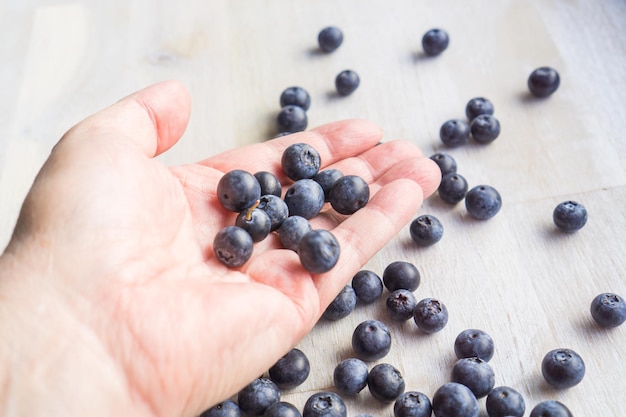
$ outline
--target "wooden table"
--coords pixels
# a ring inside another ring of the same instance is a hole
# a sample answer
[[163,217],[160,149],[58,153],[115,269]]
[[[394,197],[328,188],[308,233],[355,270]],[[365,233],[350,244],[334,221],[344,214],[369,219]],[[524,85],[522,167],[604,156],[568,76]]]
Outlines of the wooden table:
[[[175,78],[185,82],[193,95],[193,115],[184,139],[162,158],[168,165],[190,162],[234,147],[273,138],[280,92],[290,85],[300,85],[310,92],[309,126],[351,117],[372,119],[385,129],[385,139],[404,138],[416,142],[427,155],[440,151],[451,153],[470,185],[491,184],[500,191],[505,205],[497,216],[485,222],[470,220],[462,204],[452,207],[433,196],[417,214],[432,213],[445,224],[444,239],[431,248],[419,249],[411,244],[407,227],[364,267],[381,274],[385,266],[396,259],[415,263],[423,276],[416,297],[438,296],[449,308],[450,320],[445,330],[429,336],[419,332],[412,322],[393,324],[386,316],[383,300],[371,306],[359,305],[351,315],[337,322],[322,321],[299,346],[309,357],[313,369],[306,383],[282,395],[301,409],[309,394],[332,388],[332,370],[339,361],[352,355],[350,344],[352,329],[366,318],[386,320],[393,332],[392,352],[378,362],[390,362],[404,374],[407,390],[419,390],[431,397],[438,386],[450,380],[454,338],[465,328],[481,328],[495,338],[496,352],[491,362],[496,374],[496,385],[508,385],[522,392],[528,411],[541,400],[556,399],[566,404],[576,416],[624,416],[626,381],[626,326],[606,331],[593,324],[588,308],[595,294],[611,291],[626,296],[626,139],[626,3],[620,0],[590,1],[540,0],[460,1],[254,1],[250,0],[170,1],[111,0],[107,1],[6,0],[0,4],[1,103],[0,112],[0,245],[8,241],[21,203],[35,175],[59,137],[74,123],[134,90],[163,79]],[[480,95],[493,101],[503,132],[493,144],[445,148],[437,135],[443,121],[463,117],[466,101]],[[568,390],[556,391],[544,382],[539,369],[543,355],[557,346],[572,348],[583,356],[588,369],[582,384]],[[576,234],[558,233],[552,222],[552,209],[568,198],[584,203],[589,213],[589,223]],[[532,69],[548,64],[561,72],[561,87],[551,98],[541,100],[530,98],[525,82]],[[445,28],[451,36],[450,48],[435,59],[421,55],[421,36],[432,27]],[[366,391],[347,401],[349,417],[365,413],[392,417],[392,405],[379,403]],[[344,30],[345,42],[334,54],[322,54],[316,50],[317,32],[327,25],[336,25]],[[339,98],[333,94],[335,74],[350,67],[361,75],[362,85],[351,97]]]

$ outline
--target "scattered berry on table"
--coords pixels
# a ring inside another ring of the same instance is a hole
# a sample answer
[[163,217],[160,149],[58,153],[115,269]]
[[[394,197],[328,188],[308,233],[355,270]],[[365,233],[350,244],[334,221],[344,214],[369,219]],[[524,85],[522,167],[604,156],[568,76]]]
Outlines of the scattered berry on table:
[[254,242],[259,242],[266,238],[270,232],[271,228],[271,220],[265,211],[252,206],[252,207],[241,212],[236,218],[235,225],[242,228],[248,232],[252,238]]
[[270,219],[271,223],[271,230],[273,231],[278,229],[289,214],[289,209],[283,199],[275,195],[263,195],[259,200],[257,208],[265,211],[268,215]]
[[288,105],[294,105],[300,107],[305,111],[309,109],[310,105],[310,96],[308,92],[304,88],[297,86],[287,87],[281,94],[280,99],[280,106],[284,107]]
[[447,174],[443,177],[438,188],[438,195],[443,201],[449,204],[456,204],[464,199],[469,188],[468,183],[464,176],[456,172]]
[[469,141],[471,131],[469,123],[460,119],[450,119],[443,123],[441,127],[440,126],[439,136],[442,142],[449,147],[457,147],[468,143]]
[[481,398],[486,396],[495,387],[495,374],[488,362],[476,357],[458,359],[454,365],[452,371],[452,381],[463,384],[470,389],[476,398]]
[[310,373],[310,363],[307,356],[301,349],[294,348],[282,357],[270,368],[268,373],[271,380],[281,389],[292,389],[302,384],[308,377]]
[[243,415],[241,410],[239,406],[235,401],[230,400],[226,400],[206,410],[198,417],[242,417]]
[[375,361],[387,355],[391,347],[391,334],[389,328],[381,321],[371,319],[360,323],[355,329],[352,336],[352,346],[355,353],[362,359],[366,361]]
[[392,320],[401,322],[411,319],[413,315],[413,310],[417,304],[417,300],[413,292],[403,289],[399,289],[390,293],[386,301],[386,308]]
[[291,133],[303,131],[306,129],[308,122],[307,112],[301,107],[294,105],[285,105],[279,112],[276,119],[279,132],[287,132]]
[[474,140],[482,144],[492,143],[500,134],[501,128],[499,121],[495,116],[487,114],[480,114],[471,121],[470,126],[471,135]]
[[295,405],[291,403],[283,401],[279,401],[269,406],[264,412],[263,417],[302,417],[300,412]]
[[288,216],[282,223],[278,231],[279,239],[283,247],[297,252],[298,245],[301,239],[304,235],[312,230],[312,228],[308,220],[300,216]]
[[426,214],[418,217],[411,222],[409,230],[412,240],[419,246],[424,247],[433,245],[441,240],[444,230],[443,226],[439,220],[433,215]]
[[423,36],[422,39],[422,47],[425,54],[431,56],[435,56],[440,54],[448,48],[449,44],[449,35],[445,30],[437,28],[428,30]]
[[381,297],[384,287],[381,279],[375,272],[368,270],[361,270],[354,275],[352,281],[352,286],[358,299],[365,304],[370,304],[377,300]]
[[531,72],[527,82],[528,88],[533,95],[540,98],[544,98],[551,95],[559,88],[560,82],[560,74],[553,68],[545,66],[538,68]]
[[284,197],[284,200],[288,208],[290,216],[300,216],[306,219],[310,219],[318,214],[321,210],[324,204],[324,193],[322,188],[318,183],[311,179],[301,179],[294,182],[287,190]]
[[432,405],[430,399],[423,393],[416,391],[406,391],[397,398],[394,404],[393,411],[394,417],[431,417],[432,411]]
[[276,384],[268,378],[261,377],[254,380],[240,391],[237,395],[237,402],[243,413],[249,416],[261,416],[270,405],[280,401],[280,390]]
[[336,76],[335,81],[335,85],[337,93],[342,96],[347,96],[351,94],[359,87],[360,83],[360,78],[356,72],[352,70],[343,70]]
[[468,213],[474,218],[480,220],[486,220],[491,218],[497,214],[501,208],[502,204],[502,200],[500,194],[494,187],[487,185],[480,185],[471,189],[466,193],[465,200],[465,205]]
[[453,382],[449,382],[444,384],[437,389],[432,399],[432,407],[435,417],[479,417],[479,405],[477,400],[469,388],[461,384]]
[[414,321],[419,329],[426,333],[435,333],[443,329],[446,325],[448,321],[448,312],[447,308],[440,300],[433,298],[426,298],[419,301],[414,310],[413,315]]
[[237,169],[225,173],[220,179],[217,186],[217,196],[223,207],[230,211],[238,213],[252,206],[261,196],[261,188],[257,179],[247,171]]
[[318,43],[321,50],[328,53],[332,52],[339,48],[343,41],[343,32],[338,28],[333,26],[329,26],[321,30],[318,35]]
[[561,230],[567,232],[574,232],[581,229],[587,223],[588,216],[586,208],[580,203],[573,201],[564,201],[556,206],[553,212],[553,220],[556,226]]
[[457,164],[455,159],[450,155],[446,153],[439,152],[430,156],[430,159],[434,161],[439,167],[442,175],[442,177],[449,173],[453,173],[457,171]]
[[261,171],[254,174],[254,176],[260,184],[261,190],[261,195],[274,195],[280,197],[282,194],[282,186],[280,182],[275,175],[269,172],[265,171]]
[[333,392],[324,392],[319,392],[312,395],[308,398],[303,407],[303,417],[347,417],[347,410],[344,402],[340,395]]
[[306,143],[296,143],[286,147],[281,156],[281,166],[286,176],[295,181],[302,179],[312,179],[319,171],[321,163],[321,158],[319,152],[313,147]]
[[581,356],[576,352],[570,349],[564,348],[559,348],[550,351],[544,357],[541,364],[541,371],[544,378],[550,385],[557,389],[571,388],[581,382],[585,374],[585,364]]
[[483,330],[477,329],[466,329],[459,333],[456,338],[454,344],[454,350],[455,354],[458,359],[474,357],[477,357],[485,361],[491,360],[495,352],[494,342],[491,336]]
[[335,321],[348,316],[355,308],[357,300],[354,290],[351,285],[346,285],[328,306],[323,313],[323,317],[326,319]]
[[410,291],[414,291],[419,287],[421,280],[421,276],[418,269],[412,263],[404,261],[395,261],[386,266],[383,272],[383,282],[385,287],[390,291],[394,291],[400,289],[405,289]]
[[491,390],[491,391],[487,396],[485,404],[489,417],[523,417],[526,408],[524,399],[521,393],[511,387],[505,386],[498,386]]
[[592,301],[590,309],[591,316],[598,325],[605,328],[612,328],[622,325],[626,320],[626,302],[622,297],[614,293],[603,293],[596,296]]
[[349,396],[354,396],[363,390],[367,386],[368,367],[366,363],[357,358],[349,358],[340,362],[334,369],[333,377],[334,385],[340,393]]
[[470,99],[466,105],[465,113],[469,121],[471,121],[479,115],[483,114],[494,115],[494,107],[493,103],[489,100],[483,97],[476,97],[471,99]]
[[399,370],[392,365],[387,363],[381,363],[374,366],[370,371],[367,378],[367,382],[368,388],[373,397],[382,402],[393,402],[405,391],[405,382],[403,377]]
[[321,186],[324,191],[325,201],[329,203],[330,193],[332,187],[339,178],[343,177],[343,173],[339,170],[330,168],[318,172],[312,179],[317,182]]
[[326,272],[333,268],[337,262],[340,254],[340,249],[339,244],[335,237],[328,231],[321,229],[317,230],[313,230],[302,237],[298,245],[298,253],[302,266],[311,273],[318,274]]
[[569,409],[562,403],[558,401],[554,400],[547,400],[539,403],[532,409],[529,417],[573,417],[573,415]]
[[329,196],[329,201],[334,210],[341,214],[349,215],[354,213],[366,205],[369,200],[370,192],[367,182],[360,177],[355,175],[346,175],[339,178],[332,187]]
[[226,226],[217,233],[214,239],[213,244],[214,253],[219,261],[225,265],[231,267],[239,267],[249,260],[253,251],[253,240],[249,233],[242,228],[237,226]]

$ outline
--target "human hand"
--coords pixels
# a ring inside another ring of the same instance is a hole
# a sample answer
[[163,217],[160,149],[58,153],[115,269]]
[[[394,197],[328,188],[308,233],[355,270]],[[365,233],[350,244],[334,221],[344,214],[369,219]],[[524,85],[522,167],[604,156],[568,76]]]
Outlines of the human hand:
[[[0,260],[0,330],[6,340],[0,351],[0,376],[4,382],[3,395],[19,415],[44,413],[121,415],[193,416],[233,394],[262,373],[291,348],[314,326],[328,304],[368,260],[404,227],[439,181],[439,169],[410,142],[394,141],[376,146],[382,135],[379,129],[366,121],[344,121],[227,152],[190,165],[167,167],[155,157],[175,144],[186,129],[190,110],[189,93],[177,82],[166,82],[142,90],[77,124],[57,144],[36,179],[24,203],[12,240]],[[286,185],[279,163],[283,148],[295,142],[307,142],[320,152],[323,167],[336,167],[346,174],[360,175],[369,183],[372,197],[365,207],[349,217],[334,214],[331,208],[310,221],[314,227],[331,230],[341,245],[339,263],[328,273],[313,276],[301,267],[296,253],[281,248],[276,235],[255,244],[252,258],[240,268],[230,270],[213,257],[212,240],[219,229],[234,222],[235,215],[222,208],[215,195],[217,182],[227,170],[271,171]]]

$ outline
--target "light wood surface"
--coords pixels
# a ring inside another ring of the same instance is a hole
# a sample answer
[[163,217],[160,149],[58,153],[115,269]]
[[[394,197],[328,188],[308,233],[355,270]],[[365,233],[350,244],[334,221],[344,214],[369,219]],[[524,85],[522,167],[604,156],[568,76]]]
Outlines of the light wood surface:
[[[626,139],[626,2],[615,0],[388,1],[125,0],[96,1],[6,0],[0,3],[0,60],[0,247],[8,241],[22,201],[36,173],[59,137],[73,124],[123,96],[156,81],[173,78],[183,81],[193,94],[193,115],[184,139],[162,158],[168,165],[189,162],[241,145],[273,138],[279,95],[287,86],[300,85],[310,92],[309,126],[350,117],[371,119],[385,129],[385,139],[401,138],[415,141],[427,155],[441,150],[454,156],[470,185],[491,184],[501,192],[504,204],[498,216],[484,222],[469,219],[462,204],[452,208],[432,196],[419,212],[437,215],[446,228],[443,240],[428,250],[412,246],[407,228],[364,267],[381,274],[387,264],[398,259],[413,262],[423,274],[416,297],[439,297],[450,310],[450,322],[440,333],[425,336],[412,323],[394,324],[386,316],[383,299],[371,306],[359,305],[349,317],[336,322],[321,321],[299,346],[309,357],[313,369],[306,383],[282,395],[301,409],[307,397],[316,391],[332,389],[332,370],[339,361],[352,355],[350,341],[353,328],[364,319],[377,318],[389,323],[394,337],[391,353],[380,361],[395,365],[405,377],[407,390],[419,390],[431,397],[438,386],[450,380],[455,335],[467,328],[481,328],[493,336],[497,350],[491,362],[496,374],[496,385],[508,385],[523,393],[528,411],[541,400],[556,399],[566,404],[576,416],[623,416],[626,402],[626,326],[605,331],[592,324],[588,305],[598,292],[615,292],[626,297]],[[450,118],[463,118],[466,101],[475,96],[487,96],[494,104],[503,132],[493,144],[446,149],[438,139],[439,126]],[[544,354],[557,346],[572,348],[583,356],[588,369],[582,384],[568,390],[556,391],[543,382],[539,365]],[[589,221],[583,230],[569,236],[555,231],[551,212],[561,200],[579,200],[589,210]],[[559,70],[562,87],[548,100],[531,99],[525,81],[534,68],[547,64]],[[421,56],[420,36],[431,27],[445,28],[451,36],[450,48],[435,59]],[[378,402],[367,391],[347,400],[348,415],[393,416],[391,405]],[[326,25],[336,25],[344,30],[345,42],[333,55],[316,51],[317,32]],[[333,94],[335,74],[347,67],[360,73],[362,85],[351,97],[340,98]],[[481,416],[486,416],[484,399],[480,400]]]

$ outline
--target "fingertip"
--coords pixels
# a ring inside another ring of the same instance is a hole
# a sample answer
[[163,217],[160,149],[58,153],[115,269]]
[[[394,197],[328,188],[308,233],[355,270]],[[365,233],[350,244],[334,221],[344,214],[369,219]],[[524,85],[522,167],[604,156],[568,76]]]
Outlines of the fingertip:
[[[370,147],[375,145],[382,139],[383,133],[382,129],[376,124],[368,120],[362,119],[348,119],[322,125],[313,129],[313,131],[320,134],[329,140],[343,140],[358,141],[361,145],[366,144]],[[331,142],[330,147],[333,147]]]

